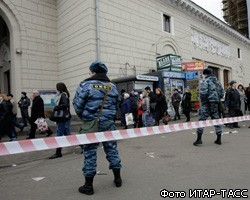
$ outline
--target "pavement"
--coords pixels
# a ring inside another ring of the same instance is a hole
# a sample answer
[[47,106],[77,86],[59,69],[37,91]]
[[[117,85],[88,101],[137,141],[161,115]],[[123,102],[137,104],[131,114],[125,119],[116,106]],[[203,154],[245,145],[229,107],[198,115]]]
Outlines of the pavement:
[[[112,173],[108,168],[108,163],[105,158],[105,154],[101,145],[98,150],[97,174],[94,181],[94,186],[95,194],[91,196],[78,193],[78,187],[84,184],[84,179],[81,172],[83,159],[78,146],[74,147],[63,148],[63,157],[49,161],[48,157],[53,154],[55,150],[40,151],[20,154],[4,156],[0,156],[0,199],[7,200],[40,200],[51,199],[55,200],[100,199],[118,199],[122,200],[133,199],[163,199],[160,194],[165,195],[166,200],[171,198],[167,195],[174,195],[172,199],[181,199],[176,196],[179,194],[186,194],[182,199],[194,198],[194,194],[198,197],[208,199],[205,192],[209,191],[211,195],[216,191],[216,195],[210,196],[210,199],[223,199],[223,195],[226,197],[243,197],[250,194],[250,175],[249,171],[250,165],[250,154],[249,150],[250,138],[248,126],[250,122],[240,122],[241,128],[235,129],[223,128],[222,145],[217,145],[213,143],[216,138],[213,127],[206,128],[203,137],[203,144],[197,147],[192,145],[196,138],[195,130],[190,130],[118,141],[118,146],[122,161],[123,166],[122,170],[123,186],[120,188],[116,188],[113,183],[113,177]],[[19,140],[25,137],[25,133],[19,136]],[[184,119],[179,121],[173,121],[170,123],[176,123],[184,121]],[[79,124],[74,124],[76,131]],[[196,115],[192,120],[193,121],[197,119]],[[45,137],[38,134],[37,137]]]

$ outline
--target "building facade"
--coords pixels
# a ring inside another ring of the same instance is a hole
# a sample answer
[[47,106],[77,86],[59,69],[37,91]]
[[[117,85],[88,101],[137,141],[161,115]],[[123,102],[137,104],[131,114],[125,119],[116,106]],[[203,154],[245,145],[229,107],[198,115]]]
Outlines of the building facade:
[[0,92],[11,92],[19,99],[21,91],[26,91],[29,95],[34,90],[47,90],[54,89],[57,82],[64,82],[68,87],[72,96],[74,95],[77,85],[88,76],[88,67],[93,60],[100,59],[109,67],[109,75],[110,79],[147,73],[156,70],[156,57],[167,54],[173,54],[181,57],[182,62],[199,61],[204,61],[206,67],[213,68],[219,79],[226,86],[228,82],[233,79],[247,86],[250,81],[250,72],[249,68],[250,58],[250,41],[239,33],[200,7],[188,0],[94,0],[21,0],[0,0]]

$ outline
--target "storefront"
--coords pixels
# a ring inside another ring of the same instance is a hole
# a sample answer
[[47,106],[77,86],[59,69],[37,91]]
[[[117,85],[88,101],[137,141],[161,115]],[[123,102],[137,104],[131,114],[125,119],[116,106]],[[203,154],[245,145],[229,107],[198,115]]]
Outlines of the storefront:
[[130,76],[121,78],[113,79],[112,82],[115,83],[119,92],[123,89],[128,93],[129,93],[133,90],[140,93],[141,92],[145,89],[145,87],[149,86],[152,90],[158,86],[159,77],[158,76],[148,75],[138,75],[136,76]]
[[182,72],[181,60],[181,56],[177,55],[169,54],[161,56],[160,56],[156,58],[157,66],[157,71],[160,72],[163,79],[163,83],[161,88],[162,88],[165,94],[167,103],[170,108],[171,106],[171,98],[173,89],[178,89],[179,93],[183,94],[185,86],[185,73]]

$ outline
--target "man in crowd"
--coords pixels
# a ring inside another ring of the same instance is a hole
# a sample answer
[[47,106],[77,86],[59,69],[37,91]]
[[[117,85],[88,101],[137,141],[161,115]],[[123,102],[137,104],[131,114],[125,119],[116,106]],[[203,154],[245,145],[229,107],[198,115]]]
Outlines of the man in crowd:
[[22,96],[18,103],[21,113],[23,125],[26,126],[27,126],[27,120],[29,123],[30,119],[28,112],[28,108],[30,105],[30,100],[27,96],[26,92],[22,92],[22,94],[21,92]]
[[[241,106],[240,95],[236,87],[237,82],[236,81],[232,81],[228,84],[230,84],[230,88],[228,89],[226,93],[225,104],[226,108],[228,108],[230,118],[231,117],[235,117],[241,115],[239,114]],[[239,122],[236,122],[229,124],[229,128],[233,129],[234,128],[239,128],[238,123]]]

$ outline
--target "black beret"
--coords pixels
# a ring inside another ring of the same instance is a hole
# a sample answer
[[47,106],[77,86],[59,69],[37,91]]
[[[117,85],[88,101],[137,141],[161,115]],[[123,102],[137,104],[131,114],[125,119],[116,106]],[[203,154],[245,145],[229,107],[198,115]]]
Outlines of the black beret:
[[105,64],[100,61],[96,61],[94,62],[90,65],[89,70],[92,72],[99,73],[103,73],[107,74],[108,70]]
[[206,68],[205,70],[204,68],[203,74],[207,74],[208,75],[213,74],[213,73],[212,69],[208,68]]

